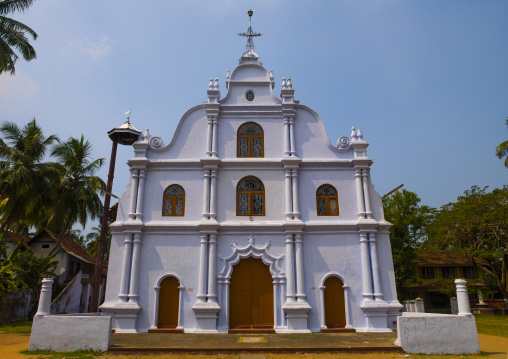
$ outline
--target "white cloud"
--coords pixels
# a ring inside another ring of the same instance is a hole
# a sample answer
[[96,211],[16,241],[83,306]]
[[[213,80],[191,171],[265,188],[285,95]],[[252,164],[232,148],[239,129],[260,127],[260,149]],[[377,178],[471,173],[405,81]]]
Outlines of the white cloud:
[[78,50],[90,56],[93,60],[97,60],[103,57],[108,55],[111,49],[111,44],[112,42],[108,35],[103,35],[93,40],[88,39],[90,38],[85,37],[81,40],[77,40],[69,41],[65,47],[64,50],[68,52],[72,52]]

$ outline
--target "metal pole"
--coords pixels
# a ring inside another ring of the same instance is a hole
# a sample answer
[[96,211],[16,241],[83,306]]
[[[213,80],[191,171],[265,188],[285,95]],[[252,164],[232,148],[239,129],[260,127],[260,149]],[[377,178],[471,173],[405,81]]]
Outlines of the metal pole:
[[108,225],[107,220],[109,212],[110,203],[114,174],[118,139],[115,135],[113,141],[112,150],[109,171],[108,178],[101,222],[101,230],[98,245],[95,269],[94,270],[94,275],[91,299],[89,308],[89,312],[93,313],[98,311],[100,289],[102,274],[103,263],[105,247],[107,226]]

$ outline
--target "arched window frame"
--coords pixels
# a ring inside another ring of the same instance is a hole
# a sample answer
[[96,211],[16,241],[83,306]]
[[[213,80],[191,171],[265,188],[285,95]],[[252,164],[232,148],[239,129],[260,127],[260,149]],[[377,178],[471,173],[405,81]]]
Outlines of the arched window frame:
[[[263,182],[258,178],[254,176],[245,176],[238,182],[236,190],[236,200],[237,216],[265,216],[265,188]],[[240,191],[240,186],[244,180],[249,178],[253,178],[258,181],[262,187],[262,191]],[[240,214],[240,195],[248,193],[249,205],[249,213]],[[262,204],[262,214],[254,214],[254,203],[253,198],[255,194],[261,194],[263,203]]]
[[[264,132],[262,127],[258,124],[254,122],[246,122],[239,127],[237,131],[237,157],[248,158],[264,158]],[[245,125],[255,125],[261,131],[261,135],[244,135],[240,134],[242,129]],[[242,156],[240,152],[240,144],[242,139],[246,139],[248,143],[248,150],[249,154],[246,156]],[[253,156],[254,146],[254,139],[261,139],[261,156]]]
[[[164,190],[163,195],[162,212],[162,216],[175,217],[183,217],[185,214],[185,191],[182,186],[181,186],[177,184],[173,184],[171,185],[170,185]],[[167,191],[172,187],[178,187],[183,193],[183,195],[166,195]],[[176,202],[178,199],[182,199],[182,213],[180,214],[176,214]],[[167,214],[165,213],[165,209],[167,201],[171,201],[172,205],[172,212],[171,214]]]
[[[320,216],[339,216],[339,203],[337,191],[335,187],[329,184],[324,184],[320,186],[319,186],[317,190],[316,191],[316,207],[317,215]],[[334,190],[335,194],[336,195],[319,195],[319,190],[326,186],[330,187]],[[324,199],[326,208],[326,213],[322,214],[321,214],[319,208],[320,210],[320,199]],[[336,203],[336,213],[331,214],[330,204],[330,200],[332,200],[335,199]]]

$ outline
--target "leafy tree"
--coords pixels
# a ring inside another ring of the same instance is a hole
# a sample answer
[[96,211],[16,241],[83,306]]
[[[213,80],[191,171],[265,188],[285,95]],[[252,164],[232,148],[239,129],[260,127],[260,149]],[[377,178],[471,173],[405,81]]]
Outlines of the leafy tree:
[[423,238],[431,209],[426,206],[420,206],[420,199],[414,192],[403,190],[394,193],[384,199],[383,203],[385,219],[394,225],[390,229],[390,239],[394,264],[395,277],[397,290],[401,300],[405,295],[403,289],[407,284],[416,279],[415,269],[416,265],[415,261],[417,254],[417,250]]
[[0,0],[0,73],[5,73],[9,72],[11,75],[15,73],[15,64],[18,58],[13,48],[17,50],[27,62],[36,58],[36,53],[34,49],[30,44],[26,36],[26,32],[36,40],[37,36],[36,32],[29,27],[13,19],[6,17],[7,14],[25,10],[33,4],[33,0]]
[[475,185],[469,190],[465,191],[463,196],[459,196],[456,202],[449,203],[443,206],[436,212],[433,222],[428,226],[429,245],[437,249],[449,249],[467,255],[471,261],[493,278],[500,291],[508,304],[508,285],[507,281],[508,269],[508,185],[502,188],[494,189],[491,193],[487,192],[487,187],[481,188]]
[[63,172],[57,187],[57,198],[55,202],[51,219],[49,220],[48,227],[57,231],[60,235],[55,246],[50,253],[54,252],[65,234],[69,232],[73,225],[78,222],[85,228],[88,218],[93,220],[99,216],[102,210],[102,205],[97,191],[106,188],[104,181],[95,175],[104,162],[104,158],[91,161],[92,145],[82,135],[80,139],[71,138],[64,143],[60,143],[54,146],[51,153],[63,167]]
[[[501,159],[506,156],[504,164],[508,169],[508,140],[501,143],[501,144],[497,146],[496,151],[496,156],[500,159]],[[506,120],[506,125],[508,128],[508,117]]]
[[0,139],[0,195],[2,202],[0,209],[0,232],[4,232],[5,236],[11,226],[23,227],[36,226],[41,223],[44,217],[40,214],[52,203],[54,191],[54,184],[59,176],[59,166],[54,162],[42,162],[50,146],[59,140],[55,135],[45,136],[34,119],[22,128],[11,122],[5,122],[0,125],[0,131],[4,139]]
[[55,271],[58,263],[54,259],[58,253],[44,257],[42,253],[40,257],[36,256],[32,248],[25,244],[19,250],[14,257],[11,253],[10,259],[15,269],[15,275],[19,287],[20,283],[24,288],[40,288],[42,283],[42,278],[52,278],[56,277]]

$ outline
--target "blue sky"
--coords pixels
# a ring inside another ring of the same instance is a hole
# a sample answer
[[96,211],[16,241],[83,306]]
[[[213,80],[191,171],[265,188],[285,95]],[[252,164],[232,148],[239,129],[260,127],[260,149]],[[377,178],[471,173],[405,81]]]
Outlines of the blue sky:
[[[317,1],[287,0],[153,1],[109,0],[105,1],[37,0],[27,12],[11,16],[34,28],[40,37],[33,43],[39,58],[30,62],[18,61],[15,76],[0,75],[0,120],[24,124],[35,117],[47,134],[55,133],[62,139],[83,134],[93,143],[95,156],[108,158],[100,174],[106,180],[111,144],[106,132],[126,121],[122,113],[132,107],[131,123],[139,129],[162,135],[165,143],[169,142],[178,121],[187,109],[205,100],[209,77],[219,77],[222,95],[226,94],[224,83],[227,68],[233,69],[245,47],[245,39],[236,36],[248,28],[247,9],[253,9],[252,29],[264,35],[255,40],[255,49],[267,69],[273,69],[276,82],[275,93],[279,95],[282,76],[291,76],[296,98],[320,114],[332,143],[342,136],[350,134],[351,125],[361,129],[370,146],[367,154],[373,159],[372,180],[381,196],[403,182],[406,189],[416,192],[424,204],[437,207],[454,200],[472,185],[499,187],[507,183],[508,170],[494,154],[497,145],[508,138],[505,119],[508,115],[508,48],[505,43],[508,36],[508,2],[504,0],[341,0]],[[113,194],[121,195],[128,181],[127,159],[133,155],[132,148],[119,147]]]

